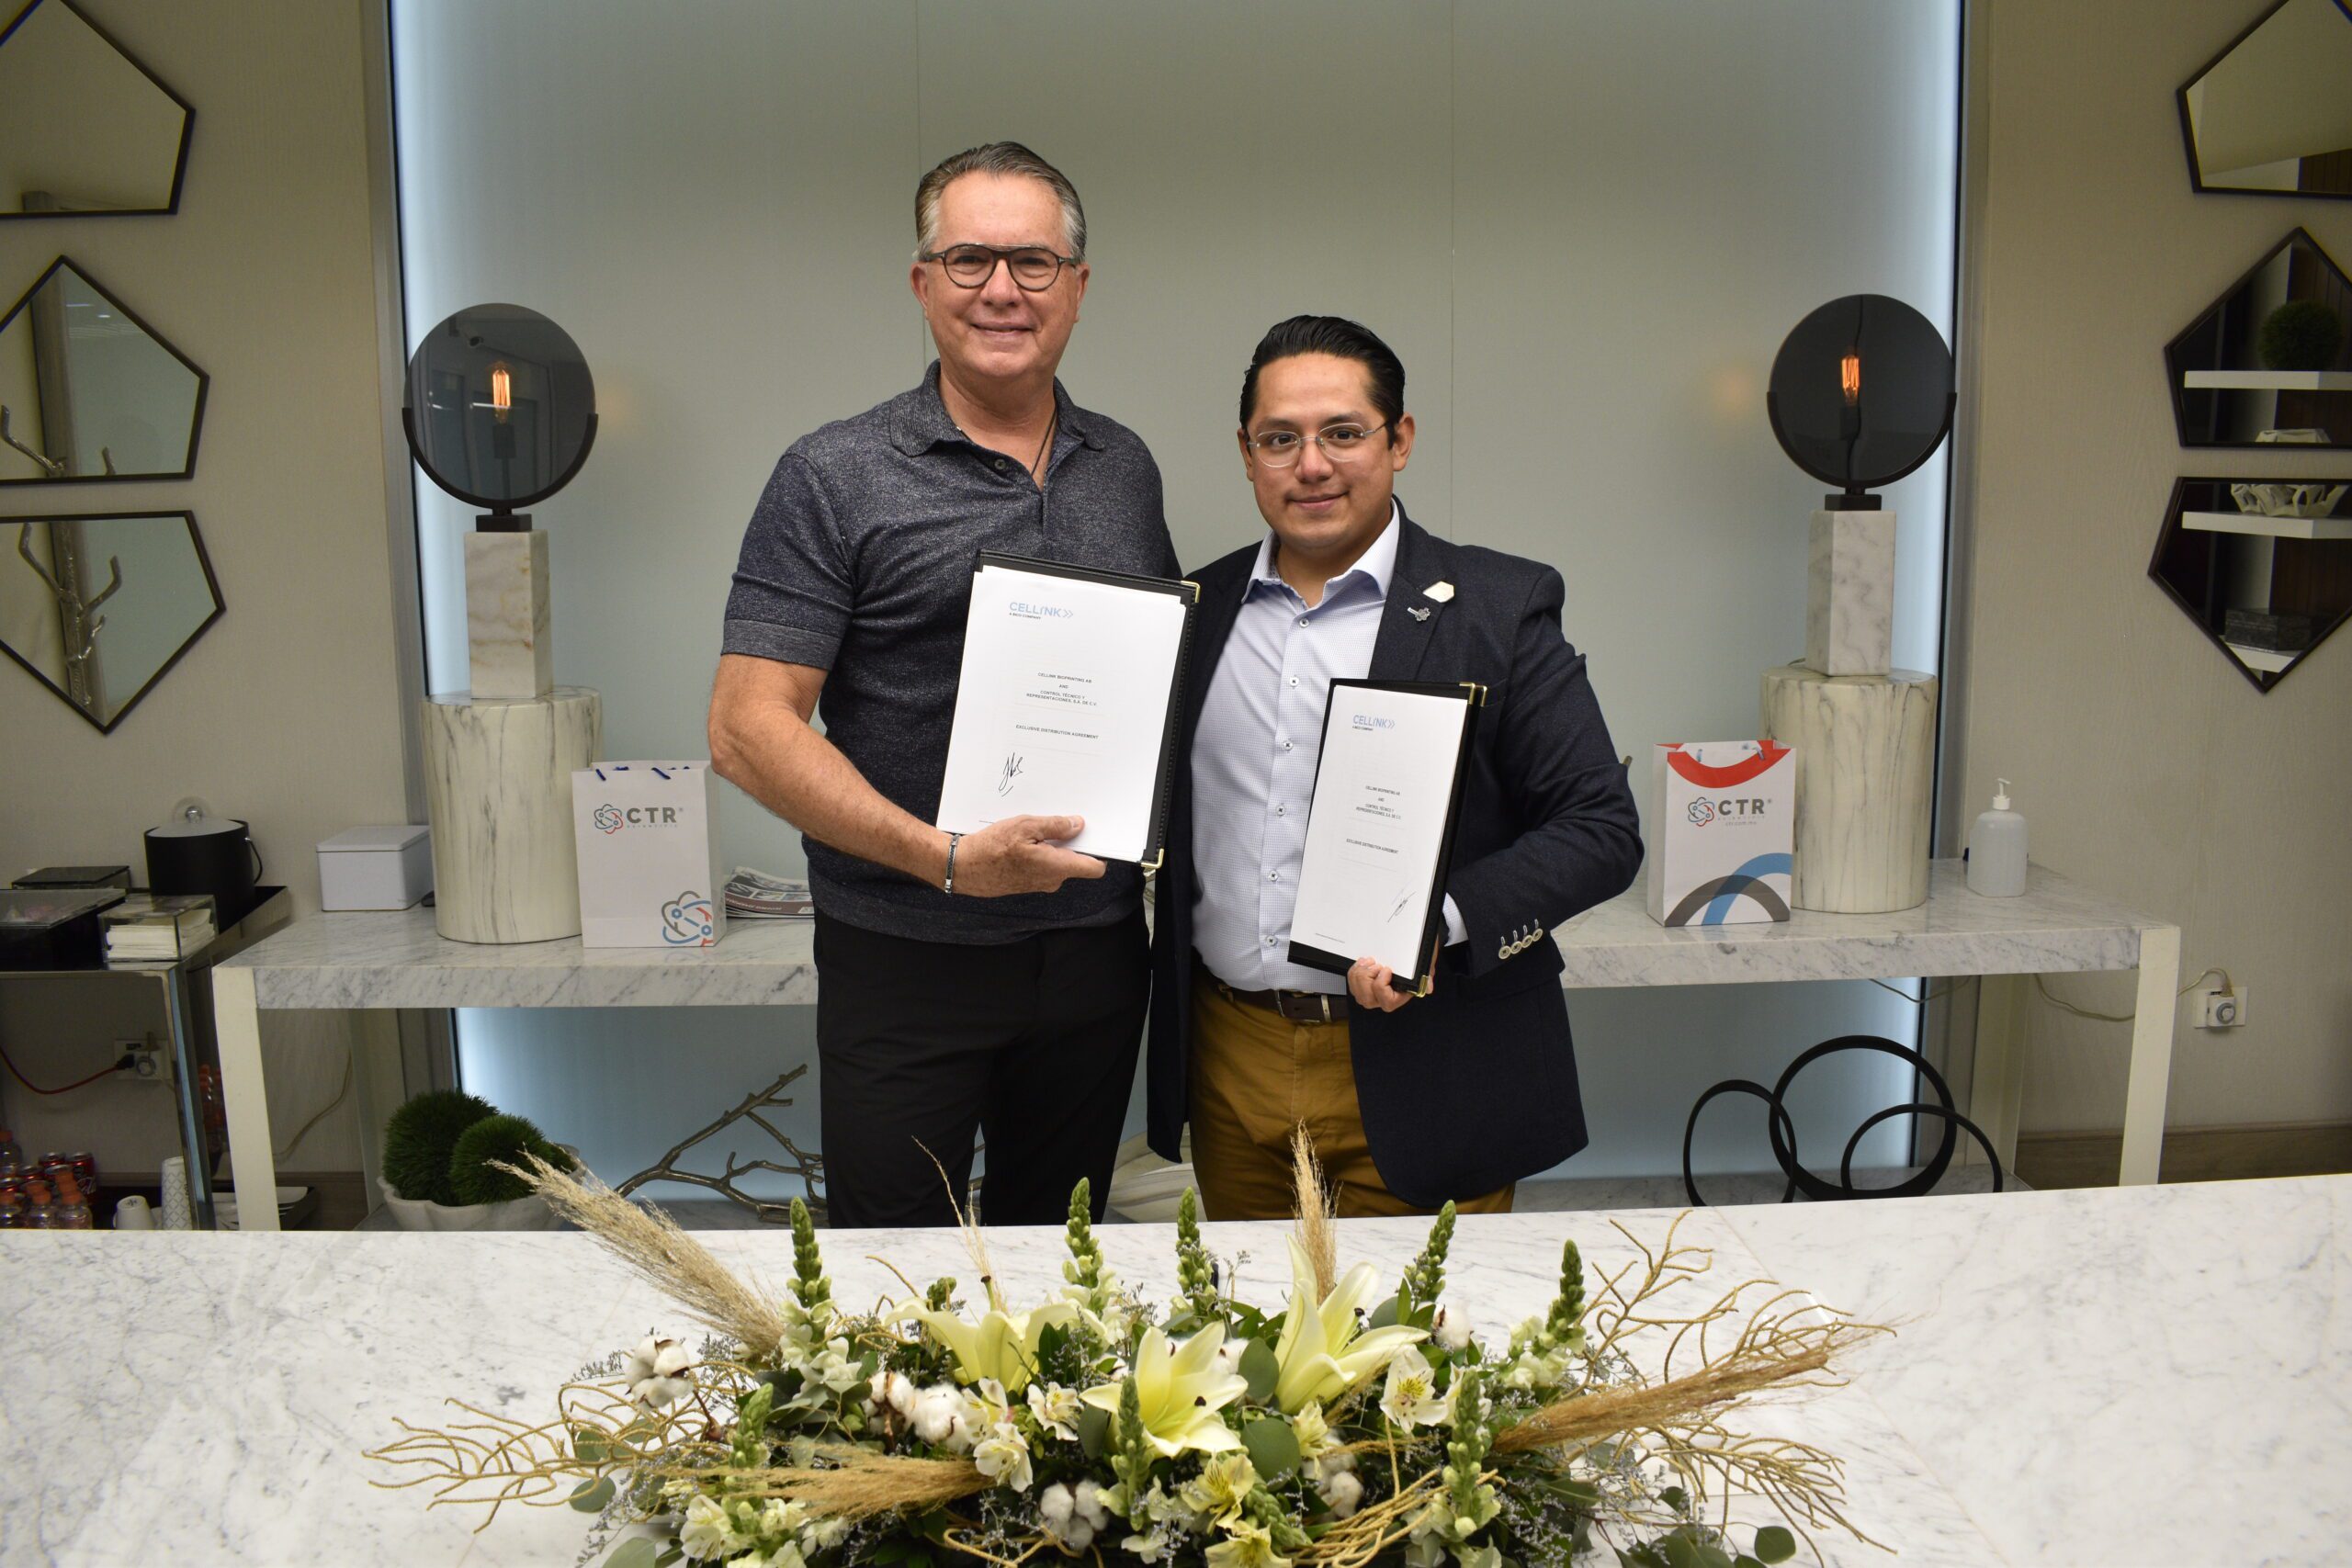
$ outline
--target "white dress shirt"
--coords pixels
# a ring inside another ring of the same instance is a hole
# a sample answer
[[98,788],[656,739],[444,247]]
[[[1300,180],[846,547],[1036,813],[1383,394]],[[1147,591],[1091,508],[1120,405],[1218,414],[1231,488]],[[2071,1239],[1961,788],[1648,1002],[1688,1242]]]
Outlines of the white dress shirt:
[[[1262,540],[1238,613],[1206,694],[1191,756],[1195,883],[1193,942],[1213,975],[1237,989],[1345,993],[1344,976],[1292,964],[1286,958],[1329,682],[1367,676],[1398,551],[1400,515],[1393,504],[1390,523],[1351,569],[1327,582],[1320,602],[1311,608],[1274,569],[1275,536]],[[1466,940],[1466,931],[1450,896],[1444,905],[1448,943]]]

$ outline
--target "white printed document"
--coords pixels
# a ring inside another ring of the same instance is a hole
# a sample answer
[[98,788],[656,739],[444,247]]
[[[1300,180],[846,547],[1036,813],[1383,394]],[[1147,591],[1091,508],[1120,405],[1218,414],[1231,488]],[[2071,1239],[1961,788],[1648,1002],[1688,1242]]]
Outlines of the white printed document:
[[1442,920],[1444,875],[1478,688],[1340,680],[1331,682],[1291,931],[1289,960],[1306,966],[1341,973],[1367,954],[1391,967],[1401,988],[1416,988],[1424,976]]
[[935,826],[968,834],[1007,817],[1069,813],[1084,818],[1084,830],[1067,847],[1102,859],[1156,864],[1164,847],[1166,781],[1184,642],[1194,590],[1190,584],[983,553],[975,574],[952,732]]

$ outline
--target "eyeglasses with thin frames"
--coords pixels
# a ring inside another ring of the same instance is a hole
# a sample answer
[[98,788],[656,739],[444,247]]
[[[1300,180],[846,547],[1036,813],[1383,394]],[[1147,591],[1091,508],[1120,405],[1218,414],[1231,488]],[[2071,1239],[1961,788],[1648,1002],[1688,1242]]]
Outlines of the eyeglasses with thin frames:
[[1349,422],[1327,426],[1308,436],[1291,431],[1270,431],[1247,441],[1257,461],[1275,469],[1295,465],[1309,440],[1317,444],[1329,462],[1343,463],[1370,450],[1372,436],[1389,428],[1389,421],[1369,427]]
[[1003,263],[1016,285],[1025,292],[1042,292],[1054,285],[1063,265],[1079,265],[1079,258],[1057,254],[1045,247],[997,247],[974,243],[951,246],[941,250],[917,253],[917,261],[939,263],[951,282],[968,290],[984,287],[994,275],[1000,263]]

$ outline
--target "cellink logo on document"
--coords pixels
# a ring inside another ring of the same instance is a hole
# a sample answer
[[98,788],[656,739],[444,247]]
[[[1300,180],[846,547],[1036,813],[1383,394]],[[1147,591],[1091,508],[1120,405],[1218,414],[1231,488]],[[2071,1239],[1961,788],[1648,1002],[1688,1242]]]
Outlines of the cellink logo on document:
[[1010,613],[1016,616],[1037,619],[1067,619],[1075,617],[1075,611],[1067,607],[1038,604],[1023,601],[1012,601],[1009,606]]
[[1351,728],[1361,731],[1392,730],[1396,727],[1394,718],[1355,713],[1351,718]]

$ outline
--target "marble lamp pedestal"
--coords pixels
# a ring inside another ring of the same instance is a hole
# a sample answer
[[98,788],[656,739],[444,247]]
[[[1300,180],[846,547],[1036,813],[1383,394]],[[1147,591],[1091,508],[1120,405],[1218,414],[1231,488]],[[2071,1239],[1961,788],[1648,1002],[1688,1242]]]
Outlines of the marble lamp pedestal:
[[576,935],[582,931],[571,779],[572,771],[593,765],[601,751],[601,699],[594,690],[566,686],[535,698],[500,699],[464,694],[434,696],[422,705],[427,800],[433,836],[437,931],[451,940],[492,943],[535,942]]
[[464,536],[464,547],[470,694],[476,700],[544,698],[553,690],[548,535],[527,528],[469,532]]
[[1811,514],[1805,665],[1827,676],[1886,676],[1890,671],[1896,527],[1896,513],[1882,510],[1819,510]]
[[1931,675],[1898,671],[1874,676],[1833,677],[1802,666],[1784,666],[1763,672],[1761,698],[1764,734],[1794,749],[1796,767],[1791,905],[1815,912],[1870,913],[1911,908],[1928,897],[1933,736],[1939,682]]

